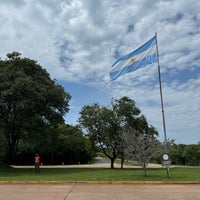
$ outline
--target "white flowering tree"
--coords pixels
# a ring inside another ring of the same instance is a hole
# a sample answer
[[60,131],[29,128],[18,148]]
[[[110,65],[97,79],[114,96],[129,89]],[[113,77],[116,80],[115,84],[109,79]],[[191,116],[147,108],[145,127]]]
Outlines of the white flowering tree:
[[156,141],[157,132],[154,127],[148,127],[147,130],[143,130],[143,132],[130,128],[122,134],[122,139],[125,141],[126,145],[126,152],[125,152],[128,158],[137,161],[140,166],[144,169],[144,175],[147,176],[147,166],[153,154],[153,150],[156,144],[157,139]]

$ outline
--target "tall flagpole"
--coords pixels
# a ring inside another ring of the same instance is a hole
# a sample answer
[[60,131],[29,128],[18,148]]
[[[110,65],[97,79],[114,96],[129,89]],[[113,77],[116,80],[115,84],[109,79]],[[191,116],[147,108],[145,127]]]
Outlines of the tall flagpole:
[[[164,135],[164,140],[165,152],[163,152],[167,155],[168,155],[167,142],[167,137],[166,130],[165,119],[164,108],[163,101],[162,88],[161,77],[160,68],[159,57],[158,48],[157,37],[157,33],[155,33],[156,39],[156,46],[157,52],[158,68],[158,75],[159,79],[160,93],[161,102],[162,116],[163,123]],[[168,177],[169,179],[169,170],[170,164],[168,163],[164,165],[166,165],[167,178]],[[171,161],[167,159],[170,163]]]
[[159,57],[158,48],[157,37],[157,33],[155,33],[156,39],[156,46],[157,52],[158,68],[158,75],[159,79],[160,93],[161,103],[162,115],[163,125],[164,133],[164,137],[165,147],[166,149],[165,150],[167,151],[167,146],[166,148],[167,145],[167,137],[166,130],[165,119],[164,108],[163,101],[162,88],[161,77],[160,68]]

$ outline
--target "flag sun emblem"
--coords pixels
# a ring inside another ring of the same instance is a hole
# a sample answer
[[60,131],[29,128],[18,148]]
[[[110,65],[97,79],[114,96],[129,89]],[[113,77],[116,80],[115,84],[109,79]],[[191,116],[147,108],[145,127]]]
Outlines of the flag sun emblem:
[[130,60],[131,63],[135,62],[135,58],[133,56]]

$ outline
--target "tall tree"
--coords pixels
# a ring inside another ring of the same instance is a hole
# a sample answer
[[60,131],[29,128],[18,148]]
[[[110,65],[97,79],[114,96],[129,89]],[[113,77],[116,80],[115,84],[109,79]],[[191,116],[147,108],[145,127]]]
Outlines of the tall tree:
[[132,127],[132,129],[137,130],[145,130],[148,128],[148,124],[145,117],[141,113],[140,109],[135,105],[135,101],[131,99],[128,97],[124,96],[124,97],[115,100],[113,99],[111,103],[113,112],[115,116],[115,121],[119,121],[118,122],[120,129],[116,135],[115,133],[115,138],[117,151],[121,160],[121,168],[123,168],[123,164],[125,159],[125,151],[127,147],[127,146],[123,138],[121,137],[123,132],[128,128]]
[[15,52],[6,55],[8,59],[4,60],[0,60],[0,110],[1,108],[0,117],[0,128],[2,129],[1,133],[5,134],[6,142],[6,153],[7,161],[11,162],[12,158],[17,153],[19,141],[23,137],[23,133],[41,131],[42,127],[48,125],[53,125],[59,122],[60,123],[64,122],[63,116],[69,111],[69,101],[72,97],[66,92],[65,92],[63,87],[50,78],[50,76],[44,68],[43,68],[33,60],[26,58],[21,58],[19,52]]
[[134,101],[127,97],[123,97],[118,100],[112,100],[111,105],[111,109],[104,106],[100,106],[99,104],[94,104],[91,106],[84,106],[81,111],[79,121],[82,127],[86,128],[88,132],[90,137],[107,157],[111,160],[111,168],[113,168],[115,159],[120,155],[122,162],[122,168],[123,166],[123,162],[125,154],[124,154],[126,146],[125,146],[123,141],[120,137],[123,131],[127,126],[132,127],[136,129],[142,129],[147,126],[147,122],[143,115],[140,114],[140,110],[136,106]]
[[[112,111],[108,109],[105,107],[101,106],[97,103],[94,104],[90,106],[84,106],[81,111],[80,113],[81,117],[79,118],[79,122],[81,126],[87,130],[88,135],[91,140],[101,151],[103,153],[111,160],[111,168],[115,167],[114,166],[114,160],[116,159],[117,155],[116,147],[115,143],[113,139],[113,132],[115,132],[115,126],[111,131],[111,122],[110,124],[111,119],[113,119]],[[112,124],[115,125],[115,123]]]

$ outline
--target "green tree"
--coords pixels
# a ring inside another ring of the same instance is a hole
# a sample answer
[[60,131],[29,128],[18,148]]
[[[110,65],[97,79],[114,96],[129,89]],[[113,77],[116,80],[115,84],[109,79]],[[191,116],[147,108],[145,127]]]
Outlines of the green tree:
[[[99,148],[101,152],[105,154],[111,161],[111,168],[115,167],[114,166],[114,160],[116,159],[117,155],[116,145],[114,139],[113,140],[113,135],[116,131],[116,125],[114,121],[115,119],[113,118],[112,111],[107,108],[103,106],[101,106],[97,103],[96,103],[91,106],[84,106],[81,111],[80,113],[81,117],[79,118],[79,122],[82,127],[85,128],[91,141]],[[111,123],[112,119],[113,121],[111,125]]]
[[123,97],[115,100],[113,99],[111,103],[112,107],[113,114],[115,117],[115,122],[117,122],[118,126],[118,132],[115,132],[115,138],[117,151],[119,156],[121,160],[121,168],[123,168],[123,164],[125,159],[125,152],[127,148],[126,142],[125,142],[123,137],[121,137],[124,132],[127,128],[129,129],[130,127],[135,130],[137,130],[141,132],[148,129],[148,124],[145,117],[141,113],[140,109],[135,105],[135,101],[125,96]]
[[70,164],[84,163],[88,163],[94,156],[95,155],[92,149],[92,146],[89,139],[85,136],[83,134],[81,130],[77,126],[65,125],[63,124],[58,127],[57,132],[59,133],[58,136],[57,150],[56,152],[58,156],[62,159],[62,162]]
[[18,150],[20,140],[23,139],[24,133],[29,133],[29,134],[37,132],[41,133],[43,127],[55,125],[55,124],[64,122],[63,116],[69,111],[69,101],[72,97],[66,92],[65,92],[63,87],[52,80],[46,70],[41,67],[36,61],[26,58],[21,58],[19,52],[14,52],[6,55],[8,59],[4,60],[0,60],[0,110],[1,108],[0,117],[0,123],[1,133],[6,137],[6,157],[8,162],[11,162]]
[[90,106],[84,106],[81,111],[79,121],[80,125],[87,130],[89,136],[100,149],[111,161],[111,168],[113,168],[115,159],[120,155],[121,161],[121,167],[123,167],[123,162],[125,158],[125,154],[124,154],[126,146],[123,141],[121,137],[123,130],[127,127],[131,127],[137,130],[143,130],[149,128],[145,118],[140,111],[136,106],[134,100],[127,97],[123,97],[118,100],[112,100],[111,105],[111,109],[104,106],[101,106],[97,103]]
[[200,144],[188,144],[190,145],[182,144],[174,144],[171,149],[172,164],[181,165],[200,165]]

